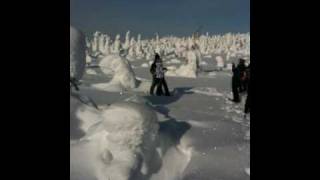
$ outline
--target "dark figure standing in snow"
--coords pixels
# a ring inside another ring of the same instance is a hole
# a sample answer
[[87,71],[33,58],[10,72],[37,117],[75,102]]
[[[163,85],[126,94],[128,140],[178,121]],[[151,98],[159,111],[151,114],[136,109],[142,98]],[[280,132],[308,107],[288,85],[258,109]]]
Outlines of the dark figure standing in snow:
[[238,68],[240,72],[240,83],[239,92],[241,93],[247,91],[248,81],[247,72],[248,68],[245,64],[245,60],[244,59],[240,59],[239,61]]
[[232,67],[233,74],[232,79],[232,84],[233,100],[234,102],[238,103],[240,102],[239,89],[241,83],[240,76],[240,72],[238,66],[237,68],[233,62]]
[[245,92],[247,89],[248,82],[247,79],[247,68],[245,64],[245,60],[244,59],[240,59],[239,62],[238,66],[237,67],[240,73],[240,85],[239,87],[240,93]]
[[250,114],[250,64],[248,67],[248,72],[247,70],[248,74],[248,79],[247,94],[247,98],[245,104],[245,111],[244,109],[245,117],[249,112]]
[[151,86],[150,90],[150,94],[153,95],[154,89],[157,86],[156,94],[159,96],[163,95],[163,93],[162,86],[163,86],[165,90],[165,94],[166,96],[170,96],[170,94],[167,85],[164,75],[164,74],[167,69],[163,67],[162,61],[159,55],[157,53],[155,56],[155,59],[151,66],[150,71],[153,77],[152,85]]

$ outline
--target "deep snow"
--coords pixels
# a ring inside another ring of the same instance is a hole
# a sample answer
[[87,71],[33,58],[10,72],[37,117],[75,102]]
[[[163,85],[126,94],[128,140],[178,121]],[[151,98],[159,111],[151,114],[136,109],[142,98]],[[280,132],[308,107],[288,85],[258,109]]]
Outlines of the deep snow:
[[[172,77],[167,77],[167,81],[171,90],[175,95],[172,97],[162,97],[150,96],[142,92],[125,92],[121,95],[117,92],[110,92],[98,90],[84,86],[80,86],[81,93],[92,98],[100,107],[106,107],[110,104],[124,101],[137,93],[143,103],[148,104],[157,114],[160,123],[159,136],[162,142],[158,147],[160,149],[167,149],[160,155],[152,157],[157,158],[162,157],[155,164],[161,163],[160,168],[149,178],[152,180],[158,180],[162,179],[171,180],[183,179],[184,180],[195,179],[208,180],[215,179],[236,180],[249,179],[249,176],[245,173],[245,169],[249,164],[250,145],[249,141],[245,139],[245,133],[248,128],[248,122],[244,121],[242,116],[243,104],[236,105],[227,100],[230,95],[230,72],[216,72],[216,78],[202,77],[195,79]],[[137,68],[136,71],[137,76],[147,79],[151,79],[147,68]],[[71,159],[82,160],[83,156],[72,153]],[[75,150],[82,151],[86,151],[92,148],[82,145],[84,147]],[[87,173],[88,169],[85,171],[80,171],[86,174],[83,178],[94,172]],[[90,164],[90,162],[83,158],[84,164]],[[83,78],[85,83],[87,78],[92,75],[87,75]]]
[[[81,92],[70,94],[70,180],[77,180],[172,180],[243,180],[250,179],[250,169],[245,169],[250,167],[250,140],[248,136],[250,125],[250,118],[243,119],[244,95],[241,104],[234,104],[227,99],[231,97],[231,73],[229,69],[220,72],[214,71],[217,66],[216,58],[218,54],[205,55],[201,56],[201,70],[195,78],[179,77],[167,77],[167,82],[173,96],[169,97],[149,96],[148,91],[150,87],[151,76],[146,65],[147,60],[143,58],[125,62],[121,56],[110,54],[105,57],[97,58],[102,68],[96,67],[87,67],[80,86]],[[185,63],[177,57],[164,58],[166,66],[172,66],[177,69]],[[110,65],[113,61],[117,62],[114,66]],[[133,55],[140,51],[135,49]],[[204,47],[201,51],[208,51]],[[116,67],[121,67],[120,72]],[[122,81],[120,77],[125,77]],[[136,82],[135,87],[132,82]],[[112,50],[117,51],[116,47]]]

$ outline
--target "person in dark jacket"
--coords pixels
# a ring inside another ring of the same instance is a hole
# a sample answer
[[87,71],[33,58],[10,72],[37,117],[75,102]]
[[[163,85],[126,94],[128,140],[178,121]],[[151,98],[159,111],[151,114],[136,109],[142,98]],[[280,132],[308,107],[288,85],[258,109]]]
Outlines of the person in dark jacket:
[[250,63],[247,67],[246,65],[245,75],[245,79],[244,77],[242,84],[243,82],[243,85],[244,91],[248,91],[248,87],[250,79]]
[[155,54],[155,59],[151,66],[150,71],[152,75],[153,79],[152,84],[150,90],[150,94],[153,95],[154,93],[154,88],[157,86],[156,94],[159,96],[163,95],[162,85],[164,87],[165,93],[166,96],[170,96],[169,90],[165,79],[164,74],[167,69],[163,67],[163,64],[159,54]]
[[241,93],[246,91],[247,89],[247,68],[245,64],[245,60],[243,59],[239,59],[239,63],[237,67],[239,69],[240,75],[240,81],[239,92]]
[[233,62],[232,66],[232,70],[233,74],[232,79],[232,84],[233,100],[234,102],[239,103],[240,101],[239,91],[240,83],[240,72],[238,66],[237,68]]
[[249,112],[250,114],[250,100],[251,102],[250,97],[250,64],[248,67],[248,81],[247,94],[247,98],[245,104],[245,110],[244,108],[245,117]]
[[245,104],[245,108],[244,113],[246,114],[250,113],[250,80],[249,82],[247,92],[247,98]]

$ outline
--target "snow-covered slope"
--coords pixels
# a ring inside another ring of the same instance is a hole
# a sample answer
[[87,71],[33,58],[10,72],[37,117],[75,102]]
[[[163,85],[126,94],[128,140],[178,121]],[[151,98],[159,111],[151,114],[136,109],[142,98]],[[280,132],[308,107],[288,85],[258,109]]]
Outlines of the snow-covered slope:
[[[200,45],[197,53],[189,53],[187,39],[171,37],[162,38],[158,37],[154,40],[141,40],[141,50],[136,48],[137,42],[132,41],[132,61],[128,62],[127,55],[122,55],[110,53],[99,56],[99,67],[88,68],[82,79],[80,90],[81,97],[72,95],[70,99],[70,180],[106,180],[110,179],[123,180],[233,180],[249,180],[250,154],[250,117],[243,119],[243,108],[246,95],[242,94],[242,101],[239,105],[231,102],[231,70],[215,71],[219,63],[215,59],[220,55],[226,65],[236,61],[238,57],[248,56],[247,35],[226,35],[222,36],[202,36],[196,43]],[[156,49],[162,53],[165,66],[170,65],[170,69],[177,70],[184,66],[192,64],[189,68],[191,72],[181,76],[167,76],[166,80],[173,96],[167,97],[149,96],[148,91],[150,87],[151,76],[146,64],[150,64],[150,59],[136,59],[136,53],[144,53],[149,56]],[[128,39],[122,46],[128,50]],[[196,73],[195,78],[185,78],[189,75]],[[196,67],[198,57],[201,68]],[[102,34],[97,34],[97,43]],[[102,46],[103,42],[99,42],[97,47]],[[111,42],[108,47],[115,47]],[[93,99],[88,104],[88,98]],[[188,58],[191,63],[186,63]]]
[[[108,107],[99,111],[83,105],[77,105],[76,101],[72,99],[70,106],[73,109],[70,114],[72,120],[77,119],[82,122],[80,126],[83,134],[80,139],[72,141],[70,145],[70,152],[71,156],[70,163],[71,172],[69,178],[83,180],[88,179],[94,179],[103,180],[108,179],[127,180],[140,179],[148,177],[153,173],[153,158],[156,151],[156,143],[158,131],[158,122],[156,114],[146,105],[133,102],[125,102],[115,103]],[[90,124],[90,128],[86,127]]]

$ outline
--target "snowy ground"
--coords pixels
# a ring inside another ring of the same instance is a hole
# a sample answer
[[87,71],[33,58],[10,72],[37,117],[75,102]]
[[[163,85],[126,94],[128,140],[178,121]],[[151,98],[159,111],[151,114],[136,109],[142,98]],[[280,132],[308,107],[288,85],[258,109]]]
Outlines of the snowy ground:
[[[245,133],[249,128],[250,120],[243,120],[243,111],[245,95],[243,95],[242,103],[237,105],[228,100],[231,96],[231,72],[227,71],[220,72],[212,71],[215,67],[215,61],[211,58],[204,58],[206,64],[203,68],[203,71],[197,79],[177,77],[166,77],[169,88],[174,96],[170,97],[163,97],[151,96],[144,92],[128,92],[124,91],[121,95],[119,92],[111,92],[95,89],[89,86],[93,84],[107,82],[112,78],[103,76],[101,70],[91,70],[83,77],[83,85],[80,86],[81,93],[91,98],[100,108],[129,98],[136,94],[140,96],[150,104],[153,110],[156,111],[159,121],[159,135],[162,143],[167,145],[166,151],[161,160],[160,167],[154,172],[150,178],[152,180],[246,180],[251,178],[245,173],[245,168],[250,167],[250,140],[245,138]],[[137,77],[143,79],[152,80],[149,71],[148,62],[144,60],[137,60],[130,62]],[[170,65],[179,65],[179,62],[175,61]],[[76,179],[74,176],[70,179]]]

